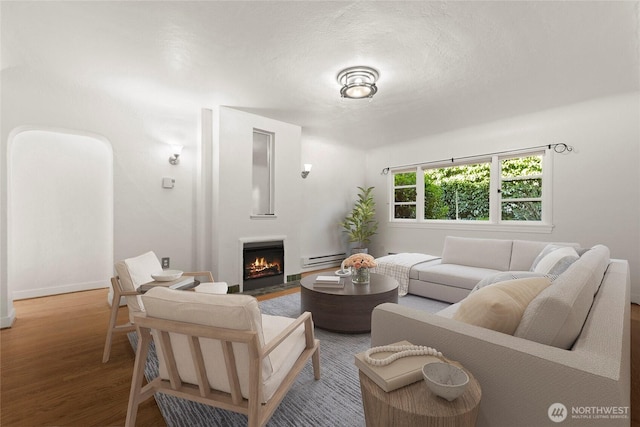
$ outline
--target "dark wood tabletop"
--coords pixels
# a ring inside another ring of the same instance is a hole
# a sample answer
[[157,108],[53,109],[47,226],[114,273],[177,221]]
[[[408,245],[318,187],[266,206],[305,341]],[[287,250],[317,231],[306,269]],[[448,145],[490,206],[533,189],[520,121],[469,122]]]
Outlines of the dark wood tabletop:
[[314,323],[318,327],[331,331],[345,333],[362,333],[369,332],[371,328],[371,313],[377,305],[387,302],[398,303],[398,282],[393,278],[371,272],[369,284],[353,284],[350,277],[344,277],[340,279],[344,284],[344,288],[333,288],[314,285],[316,278],[318,274],[307,276],[301,280],[301,311],[311,311]]

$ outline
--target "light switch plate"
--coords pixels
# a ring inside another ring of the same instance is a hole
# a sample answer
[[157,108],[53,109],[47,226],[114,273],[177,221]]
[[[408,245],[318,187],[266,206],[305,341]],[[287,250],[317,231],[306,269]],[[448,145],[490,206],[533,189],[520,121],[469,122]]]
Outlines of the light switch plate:
[[167,177],[164,177],[162,183],[163,188],[167,188],[170,189],[174,188],[175,180],[175,179]]

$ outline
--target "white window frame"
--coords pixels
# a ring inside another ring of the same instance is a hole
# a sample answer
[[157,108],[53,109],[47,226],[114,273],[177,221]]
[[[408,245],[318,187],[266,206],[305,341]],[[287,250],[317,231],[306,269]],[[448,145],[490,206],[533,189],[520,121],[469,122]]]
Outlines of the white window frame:
[[[389,217],[394,219],[394,221],[407,222],[415,222],[420,216],[421,207],[417,202],[420,198],[424,199],[424,185],[420,186],[418,184],[419,173],[414,169],[401,169],[391,172],[391,191],[389,207],[390,207]],[[416,203],[398,202],[395,201],[395,189],[414,188],[416,189]],[[412,205],[416,204],[416,219],[410,218],[395,218],[395,207],[403,205]],[[411,173],[416,171],[416,181],[414,185],[409,185],[395,186],[395,180],[394,176],[397,174],[407,173]],[[422,192],[422,196],[420,196],[419,192]],[[422,211],[425,209],[422,206]]]
[[[478,156],[471,159],[467,158],[463,161],[421,164],[414,167],[391,169],[388,175],[389,201],[389,223],[390,227],[409,228],[420,228],[491,231],[551,233],[553,229],[552,218],[552,183],[553,161],[552,151],[548,149],[538,149],[534,150],[523,150],[488,156]],[[424,185],[418,185],[420,182],[419,178],[425,169],[437,168],[487,162],[491,162],[490,181],[490,216],[488,221],[472,220],[424,220]],[[525,221],[501,220],[501,210],[502,200],[500,191],[502,181],[501,172],[501,160],[510,158],[534,156],[535,155],[542,155],[542,212],[540,221]],[[394,219],[395,191],[394,175],[398,173],[412,172],[416,171],[416,219]]]

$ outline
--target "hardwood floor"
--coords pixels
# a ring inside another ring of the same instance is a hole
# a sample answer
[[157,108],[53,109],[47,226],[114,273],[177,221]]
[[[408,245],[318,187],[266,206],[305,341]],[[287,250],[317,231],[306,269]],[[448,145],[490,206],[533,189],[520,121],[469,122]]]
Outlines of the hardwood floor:
[[[106,300],[107,290],[103,289],[13,302],[18,316],[13,327],[0,331],[0,365],[1,369],[0,424],[5,427],[44,426],[122,426],[125,419],[134,354],[125,334],[115,334],[110,361],[104,365],[101,361],[109,310]],[[640,306],[632,305],[631,349],[632,353],[632,426],[640,426]],[[166,426],[154,399],[150,399],[140,406],[137,426]],[[125,306],[119,312],[120,321],[126,321],[128,314]],[[259,297],[264,300],[281,294]],[[294,288],[283,293],[297,292]]]

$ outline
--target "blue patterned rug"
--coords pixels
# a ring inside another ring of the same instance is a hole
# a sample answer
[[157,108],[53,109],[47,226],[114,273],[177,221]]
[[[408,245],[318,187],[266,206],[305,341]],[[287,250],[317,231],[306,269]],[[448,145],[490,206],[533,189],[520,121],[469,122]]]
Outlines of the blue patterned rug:
[[[306,366],[268,423],[266,427],[340,426],[353,427],[365,426],[357,369],[354,364],[354,355],[370,347],[370,334],[340,334],[328,332],[316,327],[315,333],[320,342],[321,378],[318,382],[314,380],[310,361]],[[213,427],[247,426],[246,416],[206,405],[177,398],[156,392],[155,398],[168,427]],[[260,302],[261,311],[266,314],[285,316],[294,318],[300,314],[300,293],[294,293],[289,295]],[[449,304],[411,295],[399,299],[400,304],[431,312],[440,310]],[[147,379],[156,377],[158,370],[157,356],[152,344],[145,372]],[[129,339],[135,350],[138,335],[129,332]]]

